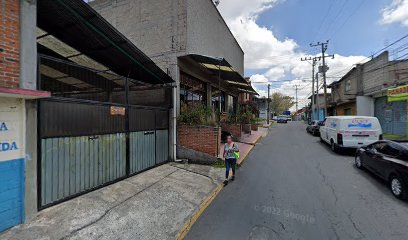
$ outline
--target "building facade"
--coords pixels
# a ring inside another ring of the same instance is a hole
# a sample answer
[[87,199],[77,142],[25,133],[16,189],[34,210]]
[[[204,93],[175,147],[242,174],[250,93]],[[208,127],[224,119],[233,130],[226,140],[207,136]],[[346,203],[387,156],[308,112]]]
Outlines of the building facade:
[[[311,101],[313,96],[314,96],[313,103],[314,101],[313,107],[311,107],[310,114],[312,116],[312,120],[317,120],[321,121],[324,120],[325,116],[324,115],[325,101],[324,94],[322,93],[317,94],[319,95],[316,94],[312,96],[308,97]],[[327,116],[329,116],[333,115],[333,110],[330,106],[331,101],[332,103],[331,96],[328,92],[326,98],[328,110],[327,108]]]
[[33,217],[33,213],[36,212],[36,192],[34,191],[36,184],[36,166],[37,162],[36,147],[36,106],[34,99],[50,96],[48,92],[36,91],[36,62],[35,25],[36,21],[35,6],[31,1],[0,0],[0,7],[0,56],[0,193],[0,232]]
[[361,65],[357,65],[338,81],[334,82],[328,86],[331,90],[331,98],[332,102],[330,104],[333,110],[333,115],[338,116],[357,115],[357,105],[356,98],[358,95],[361,83],[362,72],[361,71]]
[[176,158],[177,140],[176,123],[182,104],[201,104],[213,109],[213,111],[223,113],[234,112],[238,111],[238,94],[244,90],[251,90],[244,78],[244,53],[216,7],[212,0],[154,0],[150,1],[136,0],[93,0],[90,5],[143,51],[163,70],[167,72],[176,82],[173,92],[175,110],[171,113],[172,117],[171,129],[173,135],[171,139],[173,154],[173,158]]
[[367,62],[356,66],[338,81],[331,84],[332,94],[333,99],[332,106],[334,106],[336,115],[347,115],[374,116],[378,118],[381,124],[384,133],[390,135],[403,136],[407,136],[407,98],[403,96],[405,90],[408,82],[408,60],[403,60],[389,61],[389,53],[386,51]]
[[44,0],[0,0],[0,22],[5,23],[0,26],[0,232],[15,225],[31,220],[43,209],[149,169],[171,159],[169,136],[170,111],[172,107],[172,88],[173,80],[141,51],[109,24],[86,3],[81,0],[62,1]]

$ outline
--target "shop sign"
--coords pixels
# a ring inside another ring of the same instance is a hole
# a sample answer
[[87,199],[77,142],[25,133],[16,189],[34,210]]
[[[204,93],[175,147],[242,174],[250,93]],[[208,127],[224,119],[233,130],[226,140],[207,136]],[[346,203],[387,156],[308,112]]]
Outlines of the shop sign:
[[126,110],[126,108],[125,107],[111,106],[110,109],[110,115],[115,116],[125,116]]
[[388,90],[387,94],[388,98],[388,102],[401,101],[408,100],[408,85],[405,85],[400,87],[389,89]]
[[4,161],[22,158],[23,152],[23,138],[22,134],[23,124],[23,109],[22,104],[18,100],[4,99],[0,99],[0,162]]

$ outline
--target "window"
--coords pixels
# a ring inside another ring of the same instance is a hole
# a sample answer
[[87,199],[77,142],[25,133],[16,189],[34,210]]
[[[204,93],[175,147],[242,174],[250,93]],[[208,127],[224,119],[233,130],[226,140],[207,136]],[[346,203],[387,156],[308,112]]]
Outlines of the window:
[[203,82],[188,75],[182,73],[181,75],[180,84],[180,101],[186,103],[191,104],[198,103],[205,104],[206,100],[206,84]]
[[351,108],[348,108],[344,109],[344,114],[345,116],[349,116],[352,115],[352,109]]
[[221,91],[221,97],[220,94],[220,90],[214,87],[212,87],[212,105],[214,110],[218,110],[220,105],[219,102],[220,99],[221,101],[221,112],[225,112],[226,108],[225,103],[225,92]]
[[351,89],[351,80],[347,80],[345,83],[345,92],[349,92]]
[[380,153],[385,155],[393,157],[397,157],[400,153],[399,147],[394,144],[385,142],[380,142],[382,143],[377,143],[372,145],[375,150]]

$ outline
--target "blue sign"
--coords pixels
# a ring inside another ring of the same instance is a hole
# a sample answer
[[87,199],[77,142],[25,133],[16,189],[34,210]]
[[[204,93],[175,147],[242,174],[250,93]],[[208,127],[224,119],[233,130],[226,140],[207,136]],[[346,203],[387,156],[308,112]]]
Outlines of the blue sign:
[[7,126],[5,122],[1,122],[0,127],[0,131],[8,131],[8,130]]
[[348,124],[348,128],[365,128],[367,129],[372,128],[372,123],[365,124],[363,123],[351,123],[353,124]]
[[0,142],[0,152],[4,152],[9,151],[16,150],[18,149],[17,144],[16,142]]

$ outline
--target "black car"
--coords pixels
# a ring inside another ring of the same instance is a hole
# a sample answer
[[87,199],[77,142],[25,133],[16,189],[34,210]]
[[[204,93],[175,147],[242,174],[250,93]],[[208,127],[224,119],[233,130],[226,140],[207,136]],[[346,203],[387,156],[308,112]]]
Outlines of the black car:
[[277,123],[287,123],[288,122],[287,118],[282,117],[278,117],[277,119]]
[[320,131],[319,131],[322,121],[319,121],[315,120],[313,121],[307,126],[306,130],[309,134],[310,133],[315,136],[319,136],[320,135]]
[[387,181],[394,196],[400,199],[407,199],[408,195],[408,142],[399,142],[382,140],[361,148],[357,150],[355,158],[355,164],[357,168],[365,168]]

